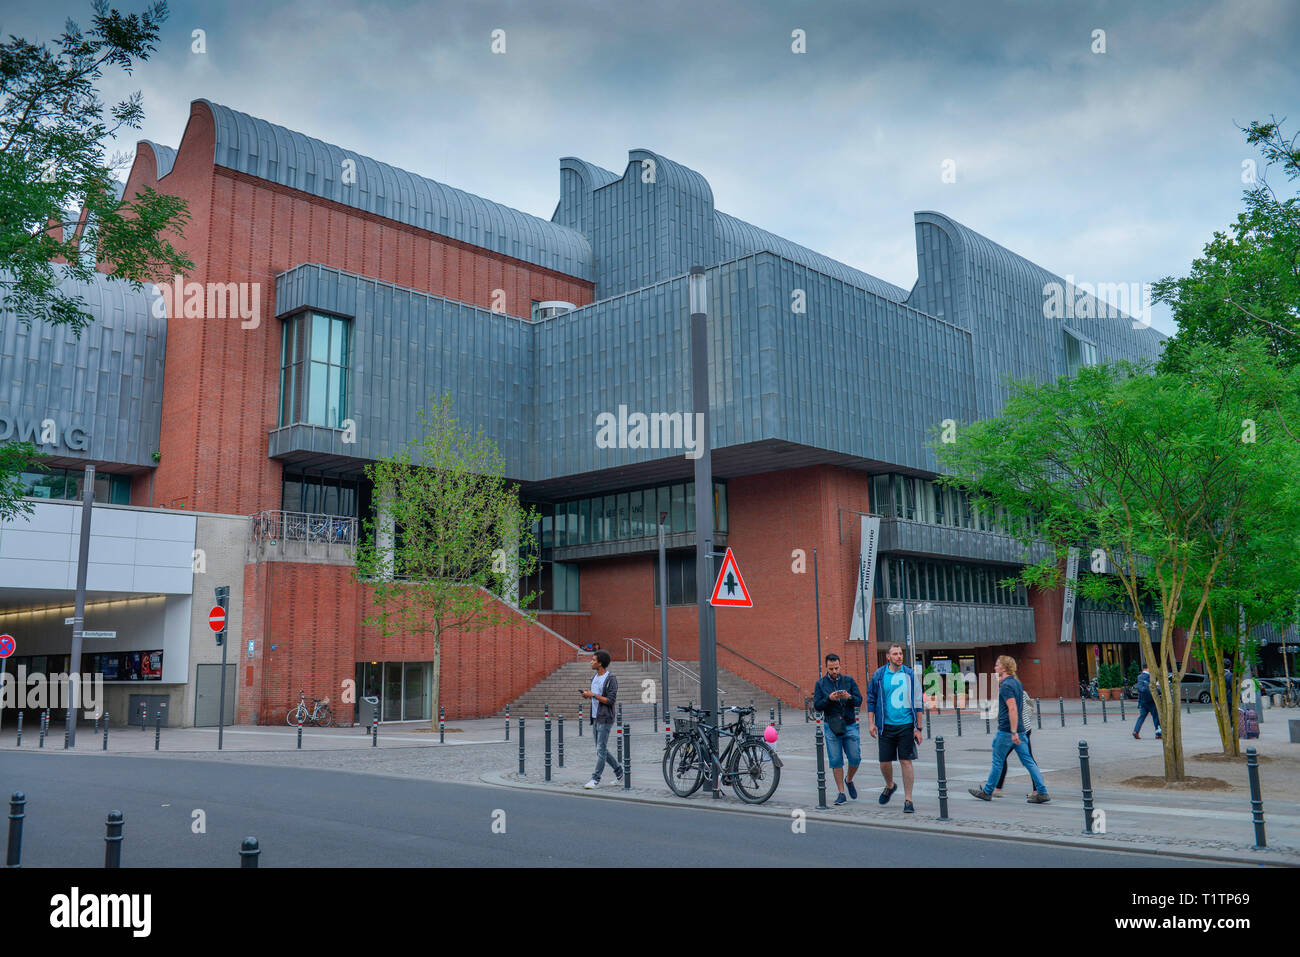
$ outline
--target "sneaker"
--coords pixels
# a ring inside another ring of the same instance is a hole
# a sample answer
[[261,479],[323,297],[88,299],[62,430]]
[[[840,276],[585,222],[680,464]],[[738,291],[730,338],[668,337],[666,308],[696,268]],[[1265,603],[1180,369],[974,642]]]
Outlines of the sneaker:
[[841,791],[833,803],[836,806],[845,804],[847,801],[845,794]]
[[1158,740],[1162,738],[1162,736],[1161,732],[1157,731],[1154,737]]
[[984,791],[983,789],[972,788],[968,790],[971,795],[981,800],[991,802],[992,798],[990,794]]
[[1050,802],[1050,798],[1047,794],[1036,792],[1034,792],[1027,796],[1027,803],[1034,804],[1044,804]]
[[[1138,732],[1134,731],[1132,735],[1134,739],[1140,740],[1140,736]],[[1157,737],[1159,736],[1158,734]]]
[[908,814],[915,813],[915,809],[912,801],[905,801],[903,811]]
[[599,782],[595,779],[590,779],[587,783],[583,785],[584,789],[595,789],[599,787]]
[[856,787],[852,781],[846,781],[846,786],[849,796],[856,801],[858,795]]
[[881,805],[887,804],[891,798],[893,793],[897,790],[897,784],[895,784],[883,790],[878,800]]
[[992,796],[995,798],[1000,798],[1004,796],[1001,788],[998,788],[993,791]]
[[620,767],[614,770],[615,777],[617,781],[621,781],[623,777],[623,769]]

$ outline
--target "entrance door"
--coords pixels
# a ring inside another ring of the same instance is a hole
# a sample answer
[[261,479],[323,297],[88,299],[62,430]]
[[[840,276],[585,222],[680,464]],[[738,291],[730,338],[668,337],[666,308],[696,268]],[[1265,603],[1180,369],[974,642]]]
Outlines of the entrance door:
[[[195,716],[194,723],[196,727],[216,727],[219,722],[219,708],[221,673],[221,664],[198,664],[197,668],[196,681]],[[228,727],[234,723],[235,707],[235,693],[237,666],[229,663],[226,667],[225,723]]]

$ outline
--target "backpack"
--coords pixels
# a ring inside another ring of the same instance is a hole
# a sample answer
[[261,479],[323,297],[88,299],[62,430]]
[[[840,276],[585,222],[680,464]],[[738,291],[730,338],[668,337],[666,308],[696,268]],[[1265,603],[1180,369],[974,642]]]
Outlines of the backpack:
[[1026,731],[1029,731],[1031,722],[1035,715],[1035,710],[1033,704],[1033,700],[1022,687],[1021,703],[1021,713]]

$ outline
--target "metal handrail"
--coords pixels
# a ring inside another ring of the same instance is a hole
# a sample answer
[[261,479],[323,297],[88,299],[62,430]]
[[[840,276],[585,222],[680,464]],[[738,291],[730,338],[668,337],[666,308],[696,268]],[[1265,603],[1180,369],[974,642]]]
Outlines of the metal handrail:
[[789,685],[802,694],[804,690],[797,683],[775,672],[750,658],[745,655],[738,652],[720,642],[716,642],[716,646],[742,659],[781,681]]
[[[627,642],[640,650],[645,654],[652,656],[655,661],[662,660],[658,649],[639,639],[631,637],[625,637],[625,655]],[[675,660],[668,657],[667,662],[670,668],[682,675],[697,683],[700,681],[699,675]],[[632,660],[629,655],[627,660]]]
[[334,545],[355,546],[358,539],[358,521],[355,517],[277,510],[264,510],[250,517],[252,537],[255,542],[270,541],[288,541]]

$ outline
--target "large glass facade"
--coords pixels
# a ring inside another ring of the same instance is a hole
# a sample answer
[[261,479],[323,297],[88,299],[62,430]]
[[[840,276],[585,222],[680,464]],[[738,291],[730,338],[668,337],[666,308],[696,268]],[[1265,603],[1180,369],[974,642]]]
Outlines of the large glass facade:
[[359,517],[359,485],[358,481],[289,473],[285,472],[282,484],[282,509],[286,511],[353,517]]
[[[541,548],[596,544],[656,536],[661,516],[666,515],[666,533],[689,532],[695,530],[695,497],[693,481],[591,497],[570,501],[536,506],[541,514],[539,537]],[[727,497],[724,483],[714,482],[714,527],[719,532],[727,532]]]
[[[83,493],[84,471],[80,469],[68,469],[51,467],[46,469],[20,472],[18,477],[23,487],[22,496],[46,499],[80,501]],[[93,499],[95,503],[129,505],[131,480],[130,476],[106,474],[96,470],[94,482]]]
[[432,720],[432,662],[421,662],[362,662],[356,664],[355,674],[359,696],[374,696],[380,699],[380,721],[387,722],[410,720]]
[[318,313],[302,313],[285,320],[282,330],[282,352],[280,386],[280,426],[301,423],[339,428],[347,415],[350,342],[350,320]]
[[1012,588],[1001,587],[997,582],[1014,576],[1011,571],[1003,567],[887,557],[881,557],[875,584],[875,597],[886,600],[903,599],[921,601],[1025,606],[1028,602],[1024,586],[1019,584]]

